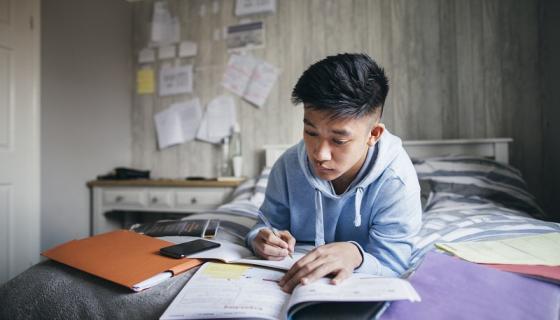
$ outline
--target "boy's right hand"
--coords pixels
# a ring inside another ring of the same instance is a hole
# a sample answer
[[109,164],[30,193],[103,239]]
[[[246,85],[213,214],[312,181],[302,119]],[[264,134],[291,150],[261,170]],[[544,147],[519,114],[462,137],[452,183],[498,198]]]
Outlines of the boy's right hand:
[[277,236],[268,228],[262,228],[255,237],[252,244],[256,254],[264,259],[277,261],[282,260],[287,256],[294,251],[296,240],[290,233],[291,232],[285,230],[277,232],[278,236]]

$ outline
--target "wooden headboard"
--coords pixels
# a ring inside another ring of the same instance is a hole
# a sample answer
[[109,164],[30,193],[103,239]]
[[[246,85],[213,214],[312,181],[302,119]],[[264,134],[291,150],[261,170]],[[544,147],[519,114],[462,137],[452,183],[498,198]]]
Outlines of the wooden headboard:
[[[514,140],[510,138],[490,138],[488,139],[460,139],[438,140],[417,140],[403,141],[403,145],[411,158],[423,158],[453,154],[472,155],[495,159],[497,161],[508,164],[509,162],[509,144]],[[290,147],[290,145],[264,145],[265,155],[265,163],[267,167],[271,167],[284,151]]]

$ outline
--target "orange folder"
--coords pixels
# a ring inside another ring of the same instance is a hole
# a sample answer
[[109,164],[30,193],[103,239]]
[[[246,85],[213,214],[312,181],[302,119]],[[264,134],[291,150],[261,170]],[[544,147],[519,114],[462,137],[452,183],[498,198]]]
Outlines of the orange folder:
[[173,245],[174,243],[143,235],[127,230],[118,230],[79,240],[72,240],[43,252],[42,255],[59,262],[132,289],[133,286],[162,272],[169,271],[176,275],[203,263],[201,260],[188,258],[176,259],[163,256],[159,254],[159,249],[166,246]]

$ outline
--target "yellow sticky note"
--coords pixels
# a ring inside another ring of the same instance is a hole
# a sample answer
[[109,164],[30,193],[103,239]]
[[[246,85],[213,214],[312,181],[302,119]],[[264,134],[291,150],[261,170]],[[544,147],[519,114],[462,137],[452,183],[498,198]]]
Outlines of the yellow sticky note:
[[140,94],[153,94],[154,92],[154,73],[153,69],[149,68],[144,68],[137,71],[137,93]]
[[248,266],[231,264],[213,263],[209,263],[203,271],[204,275],[214,278],[229,279],[239,279],[250,267]]

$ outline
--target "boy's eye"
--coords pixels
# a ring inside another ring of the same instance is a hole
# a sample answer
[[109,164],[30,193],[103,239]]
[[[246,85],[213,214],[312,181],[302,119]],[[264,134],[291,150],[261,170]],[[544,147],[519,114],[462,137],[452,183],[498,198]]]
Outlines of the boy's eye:
[[333,142],[338,145],[342,145],[348,142],[347,140],[340,140],[334,139]]
[[317,136],[317,133],[305,130],[304,132],[308,135],[311,136]]

